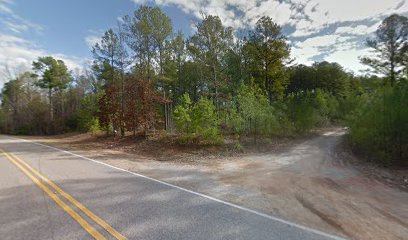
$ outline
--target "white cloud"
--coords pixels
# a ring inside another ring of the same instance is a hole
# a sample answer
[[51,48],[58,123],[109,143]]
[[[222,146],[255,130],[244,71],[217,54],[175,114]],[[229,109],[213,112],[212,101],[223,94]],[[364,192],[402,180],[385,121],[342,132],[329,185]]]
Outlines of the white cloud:
[[33,42],[21,37],[21,33],[32,31],[35,33],[41,33],[43,27],[37,24],[31,22],[15,14],[10,7],[13,5],[13,0],[0,0],[0,24],[6,27],[0,30],[0,86],[11,77],[14,77],[24,71],[30,70],[33,61],[42,56],[52,56],[65,62],[69,69],[73,70],[77,68],[82,69],[84,60],[58,53],[52,53],[40,48]]
[[12,10],[11,8],[12,4],[13,6],[14,0],[0,0],[0,13],[4,16],[0,16],[0,25],[4,26],[4,30],[18,34],[24,32],[31,31],[35,33],[41,33],[43,30],[43,26],[34,23],[28,20],[21,17]]
[[186,13],[199,19],[201,18],[201,12],[219,16],[225,25],[235,28],[244,28],[253,27],[261,16],[270,16],[276,22],[281,25],[291,26],[295,31],[288,36],[293,42],[292,56],[296,58],[298,63],[309,64],[318,56],[327,60],[339,62],[347,68],[355,70],[361,68],[358,57],[365,53],[366,49],[363,45],[364,38],[375,31],[382,20],[393,13],[402,14],[408,14],[408,2],[403,0],[289,0],[174,0],[131,0],[138,4],[153,2],[160,6],[173,6],[177,7]]
[[11,35],[5,34],[0,33],[0,84],[2,85],[10,77],[5,71],[10,71],[11,74],[15,76],[24,71],[30,70],[32,62],[39,57],[44,56],[48,56],[50,55],[65,62],[69,69],[73,70],[76,69],[82,69],[85,60],[72,57],[57,53],[51,53],[37,47],[29,41],[22,38]]
[[292,56],[297,60],[294,62],[301,64],[306,64],[310,65],[314,62],[313,58],[320,55],[327,55],[339,51],[346,51],[350,49],[354,48],[352,40],[354,38],[350,36],[344,36],[337,34],[333,34],[329,35],[318,36],[309,38],[301,42],[295,42],[292,51]]
[[324,58],[326,61],[332,62],[336,62],[343,66],[348,70],[358,73],[363,69],[367,68],[366,67],[360,63],[359,57],[369,54],[369,50],[366,48],[362,49],[354,48],[350,48],[352,49],[347,49],[346,51],[339,49],[336,51],[330,54]]
[[327,25],[345,22],[351,22],[365,20],[377,20],[379,21],[386,16],[396,13],[404,13],[408,12],[408,3],[403,0],[352,0],[344,0],[340,1],[336,0],[312,0],[307,4],[310,6],[317,5],[313,12],[311,8],[305,8],[305,14],[309,17],[310,21],[309,24],[301,23],[303,24],[297,26],[296,36],[302,36],[312,34],[324,29]]
[[313,61],[312,57],[317,55],[321,52],[320,51],[318,48],[310,47],[296,47],[296,46],[292,48],[291,53],[294,58],[296,63],[301,64],[309,65],[313,64],[314,61]]
[[138,4],[149,2],[153,2],[161,6],[166,6],[171,5],[179,8],[186,13],[201,18],[201,12],[206,14],[219,15],[225,24],[232,27],[253,27],[258,19],[263,16],[270,16],[279,24],[289,24],[297,28],[293,36],[303,36],[315,33],[327,26],[331,24],[342,22],[349,22],[376,18],[379,20],[385,16],[395,13],[401,13],[408,12],[408,3],[404,0],[334,0],[261,0],[257,1],[253,0],[208,0],[204,1],[200,0],[131,0]]
[[[273,17],[276,22],[280,24],[287,23],[291,18],[296,16],[297,12],[293,7],[295,5],[288,2],[290,1],[257,1],[237,0],[233,1],[223,0],[209,0],[205,1],[199,0],[153,0],[157,5],[164,6],[172,5],[177,7],[187,14],[190,14],[198,18],[201,18],[201,12],[206,14],[217,15],[219,16],[225,25],[237,28],[253,27],[260,17],[267,15]],[[137,0],[133,0],[134,3],[141,4],[149,1]]]
[[364,25],[360,25],[353,27],[350,26],[340,27],[337,28],[335,33],[337,34],[341,34],[360,35],[366,35],[375,32],[380,23],[380,20],[379,22],[374,24],[370,26]]
[[322,36],[319,36],[311,38],[306,39],[304,42],[299,42],[295,45],[299,46],[311,48],[323,47],[328,46],[335,44],[339,37],[338,35],[326,35]]
[[89,48],[90,49],[95,46],[95,44],[99,42],[101,38],[102,37],[94,35],[91,35],[87,36],[84,40],[86,44]]
[[27,31],[29,28],[29,26],[25,24],[20,24],[12,22],[5,21],[4,23],[9,30],[15,33],[21,33]]
[[11,0],[0,0],[0,13],[7,14],[11,14],[12,12],[12,11],[9,7],[10,4],[12,3]]

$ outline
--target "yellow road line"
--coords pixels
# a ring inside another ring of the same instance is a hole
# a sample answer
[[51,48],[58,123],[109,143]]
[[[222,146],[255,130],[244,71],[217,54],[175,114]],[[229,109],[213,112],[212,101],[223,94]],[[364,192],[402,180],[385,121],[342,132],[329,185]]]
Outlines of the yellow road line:
[[102,235],[94,228],[84,219],[69,206],[64,202],[55,194],[47,187],[43,184],[34,176],[18,162],[3,150],[1,148],[0,150],[7,158],[7,159],[15,165],[24,173],[39,187],[45,192],[64,210],[76,221],[91,235],[96,239],[99,240],[106,240],[106,238]]
[[91,219],[102,227],[114,237],[119,240],[126,240],[127,238],[125,237],[108,224],[103,220],[88,209],[85,206],[75,199],[70,195],[64,191],[50,180],[31,167],[31,166],[26,163],[18,157],[11,153],[5,153],[9,155],[10,155],[15,159],[28,168],[28,169],[54,189],[70,202],[73,204]]

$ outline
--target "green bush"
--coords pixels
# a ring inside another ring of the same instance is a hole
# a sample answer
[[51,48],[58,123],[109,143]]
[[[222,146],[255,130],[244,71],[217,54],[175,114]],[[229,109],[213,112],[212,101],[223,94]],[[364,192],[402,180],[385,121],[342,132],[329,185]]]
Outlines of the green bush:
[[297,133],[303,133],[310,130],[317,125],[318,119],[318,111],[315,106],[314,97],[312,92],[301,93],[293,94],[289,96],[286,102],[287,106],[287,115],[289,119],[293,124],[294,128]]
[[336,98],[328,92],[320,89],[316,89],[313,96],[313,105],[318,114],[317,119],[317,125],[319,126],[323,126],[327,124],[332,121],[335,117],[338,109],[338,102]]
[[286,107],[285,112],[287,118],[283,117],[282,119],[286,122],[290,121],[293,125],[293,128],[296,133],[304,133],[316,127],[324,126],[328,124],[336,118],[339,104],[336,98],[328,92],[319,89],[291,94],[287,98],[285,102]]
[[201,98],[196,104],[192,104],[188,94],[184,94],[180,99],[180,104],[176,106],[173,114],[177,129],[181,134],[179,141],[182,143],[186,143],[191,142],[196,140],[205,144],[220,144],[223,142],[223,138],[218,127],[219,122],[218,122],[213,103],[209,100],[205,98]]
[[[89,95],[84,97],[81,101],[81,106],[78,111],[76,115],[76,126],[79,131],[86,132],[90,131],[91,132],[95,131],[96,115],[98,109],[97,102],[97,96],[93,95]],[[98,129],[99,127],[99,121],[98,123]]]
[[251,134],[265,136],[270,136],[276,134],[279,128],[278,122],[275,115],[274,108],[269,103],[269,101],[266,96],[261,93],[258,89],[249,87],[242,85],[237,95],[234,99],[234,102],[230,110],[228,121],[228,125],[234,132],[247,134]]
[[101,130],[98,118],[96,117],[94,117],[90,123],[89,125],[89,129],[88,131],[92,134],[96,134]]
[[338,105],[337,110],[336,112],[332,118],[340,122],[348,122],[346,121],[351,113],[352,115],[353,113],[360,106],[362,101],[366,101],[364,99],[366,96],[363,94],[359,95],[351,94],[349,95],[339,99],[338,101]]
[[190,98],[188,94],[184,93],[180,98],[179,103],[175,108],[173,115],[174,120],[178,131],[182,132],[183,133],[188,134],[191,132],[192,114],[192,103]]
[[20,135],[28,135],[32,134],[33,130],[31,126],[29,125],[24,125],[20,127],[15,130],[15,134]]
[[388,165],[395,164],[408,164],[408,98],[408,82],[401,82],[393,87],[387,86],[380,88],[368,96],[364,96],[364,101],[358,106],[348,120],[350,128],[350,135],[354,145],[373,156],[377,156],[377,159]]

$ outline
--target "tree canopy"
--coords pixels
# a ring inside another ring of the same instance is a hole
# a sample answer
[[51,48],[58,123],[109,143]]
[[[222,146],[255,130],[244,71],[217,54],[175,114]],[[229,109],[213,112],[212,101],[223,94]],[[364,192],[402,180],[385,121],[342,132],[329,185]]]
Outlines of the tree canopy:
[[202,19],[197,22],[192,36],[185,36],[179,31],[174,31],[171,18],[159,7],[142,5],[131,14],[120,18],[115,27],[108,29],[92,49],[94,61],[90,70],[80,75],[71,74],[63,61],[49,57],[41,57],[34,61],[32,71],[12,79],[3,86],[0,119],[1,130],[8,133],[41,134],[59,133],[74,130],[98,132],[103,130],[108,135],[143,135],[147,137],[158,132],[170,133],[183,143],[222,144],[224,137],[231,135],[252,137],[255,142],[260,138],[301,135],[317,127],[333,124],[350,126],[353,143],[374,152],[379,152],[390,159],[404,159],[407,155],[407,129],[408,117],[404,108],[406,104],[406,85],[408,74],[408,22],[406,17],[395,15],[388,16],[378,28],[373,39],[366,41],[373,52],[360,60],[371,68],[371,75],[357,76],[347,71],[340,64],[324,61],[315,63],[310,66],[292,64],[290,45],[280,26],[269,16],[260,17],[253,28],[242,34],[237,34],[236,30],[224,25],[219,16],[202,14]]

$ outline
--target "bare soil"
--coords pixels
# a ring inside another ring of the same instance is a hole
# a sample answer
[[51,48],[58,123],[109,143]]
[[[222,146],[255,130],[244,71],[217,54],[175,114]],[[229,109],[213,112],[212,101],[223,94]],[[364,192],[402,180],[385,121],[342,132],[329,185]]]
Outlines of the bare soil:
[[387,169],[377,165],[361,161],[352,154],[344,143],[345,129],[335,128],[317,132],[304,138],[292,139],[278,139],[255,144],[248,144],[246,152],[241,153],[234,150],[233,143],[218,147],[194,146],[183,146],[168,140],[148,140],[130,137],[121,140],[103,137],[97,137],[86,134],[72,134],[50,137],[29,137],[34,140],[43,142],[74,151],[79,154],[101,160],[113,165],[149,176],[254,209],[323,231],[353,239],[408,239],[408,169]]

